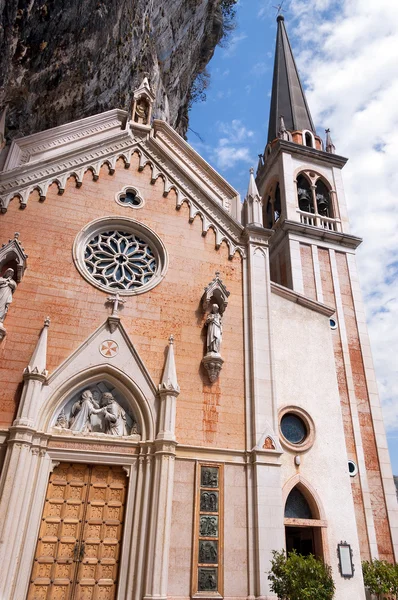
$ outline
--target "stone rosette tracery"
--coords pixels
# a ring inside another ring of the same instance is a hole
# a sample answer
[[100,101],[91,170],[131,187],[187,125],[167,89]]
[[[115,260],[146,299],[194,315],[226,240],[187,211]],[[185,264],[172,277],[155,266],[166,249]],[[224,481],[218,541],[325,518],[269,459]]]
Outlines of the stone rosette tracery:
[[113,291],[123,295],[131,295],[145,292],[156,286],[163,278],[167,270],[168,260],[166,248],[157,234],[142,224],[129,218],[113,217],[105,217],[94,221],[89,224],[78,234],[73,247],[73,255],[76,266],[82,276],[93,285],[104,291]]

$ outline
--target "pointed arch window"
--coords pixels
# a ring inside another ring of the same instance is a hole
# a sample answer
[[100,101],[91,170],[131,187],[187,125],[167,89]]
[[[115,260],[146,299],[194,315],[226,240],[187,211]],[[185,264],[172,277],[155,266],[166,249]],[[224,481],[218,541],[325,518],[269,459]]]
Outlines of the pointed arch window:
[[282,213],[281,198],[281,194],[279,182],[271,187],[268,193],[265,211],[264,220],[265,226],[270,229],[275,225],[280,218]]
[[304,212],[311,213],[315,213],[314,206],[313,197],[311,184],[304,175],[299,175],[297,179],[297,188],[299,209]]
[[315,192],[316,198],[317,210],[320,216],[326,217],[333,218],[333,214],[330,193],[328,188],[324,182],[320,178],[316,184]]
[[300,214],[300,219],[302,224],[320,227],[332,231],[341,231],[341,223],[336,217],[336,213],[334,209],[333,196],[334,192],[331,191],[331,187],[319,174],[309,171],[304,173],[300,173],[296,178],[298,207]]
[[295,486],[290,493],[287,499],[285,507],[285,512],[284,514],[285,518],[312,519],[313,517],[311,509],[305,497],[301,491]]
[[299,482],[290,492],[287,498],[285,506],[284,518],[286,541],[286,549],[288,553],[294,550],[299,554],[306,555],[312,554],[319,558],[323,558],[323,549],[326,542],[325,535],[326,522],[320,519],[319,511],[315,500],[307,489]]
[[305,129],[302,133],[303,145],[304,145],[311,148],[315,148],[315,139],[313,133]]

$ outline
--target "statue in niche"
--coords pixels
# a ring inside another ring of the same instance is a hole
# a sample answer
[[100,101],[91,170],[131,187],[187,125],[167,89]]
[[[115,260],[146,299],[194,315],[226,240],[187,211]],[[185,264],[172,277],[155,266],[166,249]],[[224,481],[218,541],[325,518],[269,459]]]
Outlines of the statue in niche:
[[98,403],[94,399],[91,390],[85,390],[82,394],[80,400],[74,403],[71,413],[72,415],[72,420],[69,429],[72,431],[83,433],[88,433],[92,431],[91,416],[93,414],[104,414],[106,409],[100,407]]
[[207,352],[219,354],[220,353],[222,338],[222,321],[218,305],[214,303],[212,306],[211,311],[206,320],[207,330]]
[[110,392],[107,392],[102,395],[102,403],[105,410],[104,414],[105,433],[115,436],[124,436],[128,435],[126,423],[126,413],[122,407],[116,402],[113,396]]
[[134,117],[135,122],[146,125],[148,122],[149,109],[147,101],[143,98],[142,97],[137,100],[135,111],[135,119]]
[[8,268],[5,272],[3,276],[0,277],[0,325],[4,322],[6,316],[10,305],[12,301],[12,296],[17,286],[17,285],[13,278],[14,276],[14,271],[12,268]]

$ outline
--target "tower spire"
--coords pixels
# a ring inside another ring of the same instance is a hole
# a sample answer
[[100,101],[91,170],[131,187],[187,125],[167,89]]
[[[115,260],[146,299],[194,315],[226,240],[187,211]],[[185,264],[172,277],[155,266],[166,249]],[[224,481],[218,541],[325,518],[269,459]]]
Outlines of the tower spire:
[[268,143],[277,138],[280,130],[280,120],[282,114],[287,132],[307,130],[316,133],[310,112],[307,103],[285,27],[284,16],[279,14],[277,18],[278,27],[276,45],[270,113],[268,135]]

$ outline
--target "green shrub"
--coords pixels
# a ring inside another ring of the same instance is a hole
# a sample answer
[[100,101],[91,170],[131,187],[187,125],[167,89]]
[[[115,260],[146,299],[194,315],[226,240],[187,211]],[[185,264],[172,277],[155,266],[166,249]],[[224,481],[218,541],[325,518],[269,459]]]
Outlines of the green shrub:
[[320,560],[311,555],[307,556],[298,555],[294,550],[287,557],[285,551],[274,551],[268,578],[271,582],[271,590],[278,595],[279,600],[333,600],[335,587],[331,573],[331,567],[327,565]]
[[365,587],[380,600],[397,600],[398,592],[398,566],[387,562],[387,561],[374,560],[373,562],[363,561],[362,566]]

